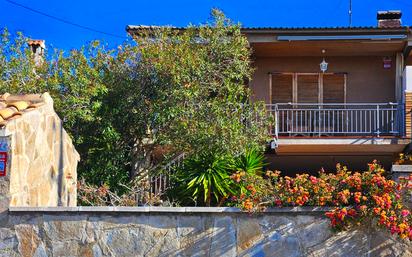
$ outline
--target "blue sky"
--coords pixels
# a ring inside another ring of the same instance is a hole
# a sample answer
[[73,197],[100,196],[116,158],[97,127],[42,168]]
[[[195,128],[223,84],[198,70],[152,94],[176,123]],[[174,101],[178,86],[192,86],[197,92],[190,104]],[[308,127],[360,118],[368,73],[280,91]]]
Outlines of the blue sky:
[[[110,46],[114,46],[122,42],[126,36],[125,26],[130,24],[186,26],[190,23],[196,24],[206,21],[210,16],[210,10],[214,7],[222,9],[231,20],[240,22],[245,26],[348,26],[348,6],[349,0],[331,0],[327,1],[315,0],[286,0],[282,1],[276,0],[269,1],[218,0],[195,1],[197,0],[161,1],[156,0],[144,1],[114,1],[102,0],[98,1],[86,0],[55,1],[47,0],[13,0],[13,1],[39,11],[71,22],[119,36],[115,37],[90,31],[60,22],[38,14],[12,4],[4,0],[0,0],[0,28],[6,27],[12,32],[21,31],[27,36],[38,39],[45,39],[48,46],[69,50],[80,46],[93,39],[99,39],[107,42]],[[412,25],[412,0],[353,0],[353,26],[376,25],[376,11],[381,10],[402,10],[403,14],[402,22],[406,25]]]

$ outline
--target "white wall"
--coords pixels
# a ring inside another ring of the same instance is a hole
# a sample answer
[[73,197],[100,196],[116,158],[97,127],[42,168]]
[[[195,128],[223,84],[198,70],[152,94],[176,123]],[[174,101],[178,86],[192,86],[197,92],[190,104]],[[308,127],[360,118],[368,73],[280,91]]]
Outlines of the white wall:
[[406,91],[412,92],[412,66],[406,66],[404,71],[403,78],[403,89]]

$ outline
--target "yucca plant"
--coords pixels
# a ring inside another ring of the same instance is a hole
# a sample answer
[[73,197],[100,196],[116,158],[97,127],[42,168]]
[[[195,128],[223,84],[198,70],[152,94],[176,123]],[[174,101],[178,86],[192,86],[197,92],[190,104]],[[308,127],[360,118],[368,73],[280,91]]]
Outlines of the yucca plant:
[[233,172],[239,171],[243,171],[251,175],[261,175],[263,168],[266,164],[265,161],[265,157],[262,151],[253,148],[251,149],[247,149],[245,153],[234,158],[233,162],[231,163],[230,168]]
[[191,202],[201,205],[210,206],[213,204],[218,204],[221,199],[229,195],[234,193],[233,188],[234,184],[230,177],[231,173],[229,168],[232,164],[233,160],[230,156],[225,156],[219,157],[212,154],[202,154],[190,157],[184,161],[182,167],[177,170],[174,177],[175,187],[169,194],[174,197],[183,204],[187,204]]
[[173,188],[169,191],[169,195],[177,201],[184,205],[196,203],[195,204],[208,206],[215,205],[220,205],[229,196],[243,190],[229,177],[235,172],[242,171],[252,175],[261,175],[265,162],[265,158],[263,152],[255,149],[250,149],[240,156],[234,157],[228,155],[220,156],[209,153],[204,153],[192,156],[186,159],[181,167],[179,167],[173,177],[174,184]]

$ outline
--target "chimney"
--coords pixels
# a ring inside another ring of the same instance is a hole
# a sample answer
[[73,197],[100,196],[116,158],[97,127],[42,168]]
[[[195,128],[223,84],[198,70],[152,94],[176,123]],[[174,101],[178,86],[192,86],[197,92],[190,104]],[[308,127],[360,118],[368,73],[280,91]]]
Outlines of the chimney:
[[45,47],[45,40],[41,40],[29,39],[28,41],[28,45],[30,48],[34,57],[35,65],[38,66],[42,64],[43,63],[43,59]]
[[393,10],[389,11],[378,11],[377,16],[378,24],[378,28],[397,28],[401,27],[401,20],[402,12],[398,10]]

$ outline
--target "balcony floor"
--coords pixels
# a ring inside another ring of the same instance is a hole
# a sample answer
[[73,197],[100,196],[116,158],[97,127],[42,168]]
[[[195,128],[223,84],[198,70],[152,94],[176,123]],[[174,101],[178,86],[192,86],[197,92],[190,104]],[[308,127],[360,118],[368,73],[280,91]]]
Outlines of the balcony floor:
[[278,146],[275,152],[279,155],[332,155],[373,155],[375,154],[384,155],[394,154],[402,152],[406,145],[408,145],[411,141],[410,139],[395,137],[316,137],[281,137],[277,140]]

